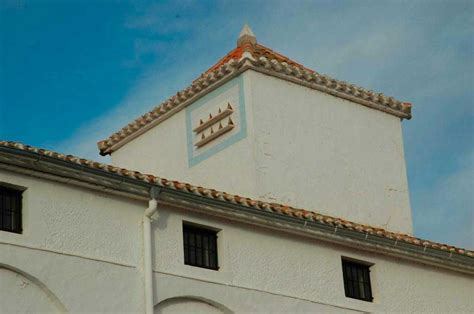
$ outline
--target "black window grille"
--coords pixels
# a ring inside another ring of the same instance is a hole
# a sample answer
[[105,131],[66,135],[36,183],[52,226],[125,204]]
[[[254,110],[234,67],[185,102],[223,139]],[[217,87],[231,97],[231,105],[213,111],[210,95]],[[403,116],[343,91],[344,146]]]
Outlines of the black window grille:
[[217,231],[215,231],[187,224],[183,224],[184,260],[186,265],[196,266],[199,267],[216,270],[218,269],[217,248]]
[[0,186],[0,230],[18,233],[22,233],[22,219],[21,215],[22,209],[22,191]]
[[370,302],[373,300],[371,287],[370,280],[370,271],[369,269],[370,265],[363,264],[343,259],[342,261],[343,275],[344,284],[345,292],[346,297],[353,298]]

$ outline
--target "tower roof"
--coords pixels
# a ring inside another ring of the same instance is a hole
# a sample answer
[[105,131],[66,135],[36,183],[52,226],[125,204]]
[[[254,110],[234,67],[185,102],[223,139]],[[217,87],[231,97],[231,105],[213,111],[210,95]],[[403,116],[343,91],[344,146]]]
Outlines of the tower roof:
[[283,62],[290,65],[295,66],[303,70],[308,71],[313,73],[316,72],[275,51],[258,43],[255,35],[248,25],[246,23],[241,31],[237,41],[237,46],[223,57],[215,64],[208,69],[205,73],[209,73],[232,60],[240,60],[245,52],[248,52],[253,58],[257,59],[264,57],[269,60],[275,60],[279,62]]
[[378,110],[385,112],[403,119],[411,119],[411,104],[346,82],[337,80],[325,75],[320,74],[304,66],[277,52],[258,43],[255,35],[248,25],[244,25],[237,40],[237,46],[202,74],[186,88],[145,114],[141,116],[107,138],[97,143],[101,155],[109,154],[163,121],[230,79],[249,69],[285,80],[369,107]]

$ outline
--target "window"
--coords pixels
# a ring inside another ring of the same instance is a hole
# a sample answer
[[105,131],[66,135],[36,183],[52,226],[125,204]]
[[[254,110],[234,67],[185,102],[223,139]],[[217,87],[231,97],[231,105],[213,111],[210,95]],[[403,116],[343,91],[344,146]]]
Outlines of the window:
[[0,230],[18,233],[22,232],[21,212],[22,210],[22,191],[2,186],[0,186]]
[[353,298],[370,302],[373,300],[370,281],[370,272],[369,268],[371,265],[366,264],[358,262],[342,259],[343,276],[345,292],[346,297]]
[[196,266],[199,267],[216,270],[218,269],[217,252],[217,231],[196,226],[184,223],[183,226],[184,259],[186,265]]

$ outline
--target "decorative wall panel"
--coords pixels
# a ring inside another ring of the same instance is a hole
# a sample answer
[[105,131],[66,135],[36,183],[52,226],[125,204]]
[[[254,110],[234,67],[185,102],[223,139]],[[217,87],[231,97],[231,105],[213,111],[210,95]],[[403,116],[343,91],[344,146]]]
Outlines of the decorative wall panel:
[[225,84],[197,101],[186,108],[186,122],[188,157],[188,164],[191,167],[228,147],[246,136],[246,129],[244,95],[242,81],[242,77],[238,77]]

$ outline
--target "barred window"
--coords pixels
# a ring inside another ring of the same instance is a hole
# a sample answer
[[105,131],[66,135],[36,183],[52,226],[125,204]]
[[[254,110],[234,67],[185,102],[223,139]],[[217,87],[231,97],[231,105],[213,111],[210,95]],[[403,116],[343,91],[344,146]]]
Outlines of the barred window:
[[342,259],[343,276],[345,292],[346,297],[353,298],[370,302],[373,300],[370,279],[370,271],[369,269],[370,265],[356,262],[348,260]]
[[22,191],[2,186],[0,186],[0,230],[11,232],[20,233],[22,232]]
[[185,264],[204,268],[216,270],[218,269],[217,251],[217,231],[196,226],[184,223],[183,226],[184,259]]

